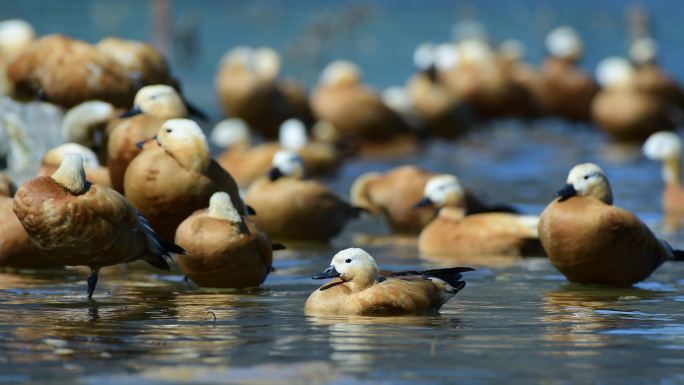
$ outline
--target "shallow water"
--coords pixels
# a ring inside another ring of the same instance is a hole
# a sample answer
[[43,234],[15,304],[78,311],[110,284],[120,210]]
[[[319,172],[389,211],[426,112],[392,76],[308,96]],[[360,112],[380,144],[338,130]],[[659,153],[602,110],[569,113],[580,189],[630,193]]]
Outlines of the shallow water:
[[[421,260],[411,240],[391,240],[380,219],[367,217],[352,225],[330,245],[296,245],[276,255],[275,269],[261,289],[240,292],[203,290],[184,282],[180,273],[162,274],[141,265],[111,268],[103,272],[94,302],[85,301],[85,273],[81,271],[0,275],[0,383],[47,382],[102,384],[152,384],[173,382],[232,383],[454,383],[479,384],[508,381],[524,383],[682,383],[684,358],[684,263],[667,263],[650,278],[630,290],[568,284],[544,258],[484,258]],[[660,174],[658,165],[640,158],[635,151],[618,157],[601,135],[586,127],[553,127],[557,123],[548,120],[529,127],[507,121],[471,134],[457,144],[434,142],[421,154],[405,159],[435,170],[456,172],[467,186],[486,193],[492,201],[514,202],[530,213],[538,213],[563,181],[570,165],[587,159],[602,164],[613,182],[617,204],[633,210],[676,246],[684,246],[682,231],[663,231],[659,209]],[[441,315],[425,317],[314,317],[303,314],[303,302],[319,283],[308,278],[325,267],[336,250],[353,245],[366,247],[383,267],[396,270],[443,265],[469,265],[479,269],[466,275],[468,286],[442,308]],[[348,162],[332,184],[342,194],[361,170],[382,169],[400,163],[375,159]]]
[[[94,302],[85,301],[85,271],[0,273],[0,383],[158,384],[190,381],[194,383],[286,384],[448,383],[483,384],[504,382],[558,384],[684,383],[684,343],[684,263],[666,263],[651,278],[629,290],[568,284],[545,259],[485,258],[428,260],[418,257],[414,241],[390,238],[381,219],[366,217],[352,225],[330,245],[297,245],[276,254],[275,269],[261,289],[237,292],[198,289],[183,281],[178,270],[165,275],[141,265],[103,269]],[[477,7],[436,0],[428,9],[420,1],[375,1],[354,11],[330,1],[280,3],[271,1],[205,2],[200,9],[195,2],[175,0],[175,24],[198,18],[197,46],[177,47],[171,61],[191,99],[218,117],[212,82],[216,64],[224,50],[236,44],[272,45],[285,53],[285,72],[312,84],[320,67],[335,57],[350,58],[360,63],[370,84],[380,87],[403,83],[412,71],[411,51],[422,40],[442,41],[448,37],[452,21],[472,11],[489,26],[493,38],[518,37],[529,44],[529,58],[539,60],[543,35],[555,23],[573,23],[589,40],[585,65],[591,68],[602,56],[624,52],[623,1],[477,1]],[[345,196],[353,179],[361,173],[410,162],[432,170],[456,173],[465,185],[494,202],[511,202],[529,213],[539,213],[563,183],[571,165],[589,160],[601,164],[612,182],[617,204],[634,211],[672,245],[684,248],[684,231],[677,229],[678,219],[666,225],[660,211],[660,167],[640,157],[638,148],[615,147],[593,129],[548,119],[530,124],[506,121],[483,125],[457,143],[431,142],[421,153],[398,160],[384,159],[351,160],[328,183]],[[313,317],[303,314],[304,300],[321,283],[308,277],[326,267],[335,251],[350,246],[363,246],[386,268],[395,270],[466,264],[479,269],[466,275],[468,286],[444,306],[438,317]],[[41,34],[59,32],[93,41],[109,34],[149,40],[149,11],[138,2],[28,0],[3,4],[3,17],[27,17]],[[676,73],[684,67],[681,25],[682,6],[655,0],[650,2],[666,68]],[[355,13],[359,20],[323,43],[320,52],[299,51],[318,21]]]

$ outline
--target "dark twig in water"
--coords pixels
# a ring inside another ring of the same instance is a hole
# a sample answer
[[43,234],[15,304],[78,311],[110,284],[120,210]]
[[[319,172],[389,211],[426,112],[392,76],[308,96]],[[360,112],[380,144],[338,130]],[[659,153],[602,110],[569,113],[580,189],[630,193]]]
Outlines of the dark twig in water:
[[217,318],[214,312],[213,311],[209,311],[206,313],[212,315],[213,319],[212,323],[213,322],[214,324],[217,320]]

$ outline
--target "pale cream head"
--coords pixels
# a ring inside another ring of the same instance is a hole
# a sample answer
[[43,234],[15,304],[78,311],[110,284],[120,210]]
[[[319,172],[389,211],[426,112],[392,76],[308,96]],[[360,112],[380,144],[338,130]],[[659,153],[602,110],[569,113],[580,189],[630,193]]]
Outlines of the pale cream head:
[[0,22],[0,56],[11,57],[17,54],[31,43],[35,37],[35,32],[31,25],[27,22],[19,19],[11,19]]
[[572,168],[566,181],[568,185],[572,185],[577,192],[577,196],[592,197],[608,204],[612,204],[613,199],[611,187],[605,174],[601,168],[595,164],[590,163],[579,164]]
[[306,129],[304,125],[299,119],[291,118],[282,123],[279,129],[279,143],[282,149],[293,151],[297,151],[304,147],[308,143],[308,139]]
[[435,64],[435,45],[431,43],[427,42],[428,43],[423,43],[416,47],[413,54],[413,61],[415,66],[420,70],[426,70]]
[[134,100],[134,105],[139,108],[144,113],[163,119],[168,119],[185,117],[188,113],[184,102],[176,90],[172,87],[165,85],[152,85],[141,88],[137,93]]
[[186,168],[201,173],[207,170],[211,160],[207,141],[205,136],[198,124],[192,120],[186,119],[172,119],[167,121],[163,124],[156,137],[160,145],[169,153],[182,165]]
[[394,86],[386,89],[381,93],[381,97],[384,104],[399,114],[408,115],[413,114],[414,112],[413,102],[408,91],[405,87]]
[[51,177],[54,180],[60,185],[76,195],[82,194],[86,189],[86,178],[83,166],[83,160],[80,154],[69,153],[64,155],[62,162],[60,166]]
[[647,37],[640,37],[632,42],[629,49],[630,58],[638,65],[642,65],[654,62],[656,60],[658,52],[658,47],[656,42],[653,38]]
[[216,192],[211,196],[209,204],[208,215],[209,217],[227,221],[234,224],[241,224],[242,219],[232,202],[230,195],[225,192]]
[[444,43],[438,45],[435,49],[435,65],[438,70],[443,71],[447,71],[454,68],[458,66],[460,60],[460,56],[458,46],[454,44],[450,43]]
[[429,199],[436,207],[454,206],[458,206],[462,205],[464,196],[464,190],[457,177],[449,174],[443,174],[431,178],[426,184],[424,190],[424,197]]
[[278,77],[281,67],[281,60],[279,54],[271,48],[263,47],[252,51],[254,68],[255,72],[262,78],[266,80],[274,80]]
[[279,170],[282,175],[298,178],[303,178],[305,173],[304,163],[301,158],[296,152],[285,150],[280,150],[274,155],[272,163],[272,168]]
[[62,136],[66,141],[84,144],[90,144],[92,140],[92,131],[98,125],[103,124],[115,117],[115,111],[113,106],[107,102],[99,101],[86,101],[68,110],[63,119],[61,128]]
[[249,128],[246,122],[239,118],[229,118],[221,121],[215,126],[210,135],[211,142],[218,147],[223,148],[227,148],[244,145],[248,146],[251,140]]
[[498,52],[499,56],[506,60],[515,61],[519,61],[524,57],[525,53],[525,45],[520,41],[516,39],[508,39],[501,43],[498,47]]
[[331,264],[340,275],[341,279],[348,282],[357,283],[364,287],[369,286],[378,280],[379,276],[379,269],[373,257],[368,253],[362,249],[358,248],[349,248],[338,252],[332,259]]
[[488,65],[493,63],[495,56],[493,51],[489,45],[484,41],[473,39],[468,39],[461,41],[458,45],[458,57],[459,61],[472,65]]
[[598,83],[603,87],[619,88],[632,86],[634,82],[636,73],[635,69],[629,61],[621,57],[608,57],[599,62],[596,68],[596,78]]
[[678,135],[672,132],[666,131],[662,131],[653,134],[647,139],[642,148],[643,152],[647,158],[663,162],[662,172],[664,181],[669,184],[680,184],[681,176],[680,176],[682,149],[682,142]]
[[321,73],[320,84],[324,86],[351,85],[359,84],[361,80],[361,71],[357,65],[349,61],[337,60],[327,65]]
[[63,160],[67,154],[76,154],[81,155],[83,167],[88,168],[96,168],[100,166],[97,156],[91,149],[77,143],[65,143],[46,152],[43,158],[43,163],[51,165],[59,165],[63,163]]
[[583,55],[583,43],[578,33],[574,28],[567,26],[561,26],[551,31],[547,36],[545,40],[545,47],[552,56],[564,59],[577,60]]

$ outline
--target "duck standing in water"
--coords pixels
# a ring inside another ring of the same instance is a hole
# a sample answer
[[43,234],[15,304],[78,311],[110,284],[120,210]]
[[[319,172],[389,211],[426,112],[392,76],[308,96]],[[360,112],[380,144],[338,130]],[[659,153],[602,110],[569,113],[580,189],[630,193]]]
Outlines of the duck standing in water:
[[613,198],[608,179],[601,168],[591,162],[575,166],[569,173],[566,184],[558,193],[559,198],[552,201],[542,213],[539,224],[539,233],[542,244],[554,266],[572,282],[591,284],[603,284],[617,286],[628,286],[646,279],[663,263],[669,259],[678,259],[682,252],[675,251],[665,242],[656,238],[648,227],[629,211],[612,205]]
[[314,275],[313,279],[332,279],[311,294],[305,304],[305,312],[312,314],[351,315],[422,315],[438,312],[444,303],[465,287],[466,283],[461,280],[463,272],[475,270],[467,267],[456,267],[423,271],[381,272],[370,254],[359,248],[350,248],[338,252],[332,259],[330,267],[320,274]]
[[655,133],[648,138],[643,146],[643,152],[649,159],[662,161],[662,174],[665,185],[662,196],[662,207],[666,214],[672,214],[679,215],[684,214],[684,188],[681,182],[681,172],[682,142],[678,135],[672,132],[664,131]]
[[51,176],[42,176],[27,182],[18,189],[14,198],[14,211],[33,243],[46,257],[59,264],[88,266],[92,271],[88,279],[88,299],[92,297],[98,278],[98,272],[103,267],[130,262],[140,259],[157,268],[169,270],[165,257],[170,257],[170,253],[183,253],[182,249],[174,244],[160,239],[147,221],[128,201],[125,197],[110,188],[90,183],[86,180],[82,157],[77,154],[66,154],[59,169]]

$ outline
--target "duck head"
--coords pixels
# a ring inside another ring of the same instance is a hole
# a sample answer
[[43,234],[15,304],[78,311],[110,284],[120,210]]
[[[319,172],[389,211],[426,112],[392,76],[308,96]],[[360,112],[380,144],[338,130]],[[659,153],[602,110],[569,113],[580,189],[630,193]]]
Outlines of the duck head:
[[448,174],[443,174],[431,178],[426,184],[424,190],[423,198],[413,206],[416,207],[421,207],[432,206],[440,208],[448,206],[453,207],[458,207],[462,206],[464,195],[464,190],[456,176]]
[[379,269],[372,256],[362,249],[358,248],[348,248],[337,253],[332,259],[330,266],[323,272],[312,277],[314,279],[326,279],[338,277],[344,281],[358,285],[361,289],[367,287],[378,281],[379,277]]
[[200,173],[206,171],[211,161],[207,140],[199,125],[194,121],[187,119],[170,119],[164,123],[154,138],[159,144],[163,148],[181,164],[185,168]]
[[62,136],[65,140],[88,145],[92,144],[93,129],[97,126],[106,122],[115,117],[115,111],[113,106],[107,102],[99,101],[87,101],[76,106],[68,110],[64,116],[61,127]]
[[221,121],[215,126],[211,133],[210,138],[211,142],[218,147],[231,149],[236,148],[245,148],[249,147],[251,141],[249,127],[245,121],[239,118],[229,118]]
[[322,86],[337,86],[358,85],[361,81],[361,72],[358,66],[350,61],[338,60],[339,61],[334,61],[326,66],[322,72],[319,81]]
[[137,92],[134,100],[134,106],[129,110],[121,114],[120,117],[131,117],[143,113],[163,119],[167,119],[178,118],[187,116],[188,111],[182,98],[177,91],[173,87],[165,85],[150,85],[142,88]]
[[612,191],[606,175],[600,167],[592,163],[583,163],[573,167],[568,176],[566,185],[555,194],[559,197],[559,202],[562,202],[574,196],[592,197],[601,201],[607,204],[612,204],[613,200]]
[[295,152],[287,150],[280,150],[273,156],[272,167],[269,173],[269,180],[274,181],[284,176],[290,176],[299,179],[304,178],[304,165],[300,156]]
[[80,154],[68,153],[63,156],[62,161],[60,166],[51,177],[56,183],[65,188],[75,195],[79,195],[83,193],[87,190],[87,185],[85,173],[83,166],[83,159]]
[[583,43],[578,33],[574,28],[567,26],[562,26],[554,29],[548,34],[545,40],[545,45],[548,52],[551,56],[567,60],[574,63],[580,59],[583,53]]
[[642,148],[642,150],[646,157],[652,160],[658,160],[663,162],[663,178],[666,184],[679,184],[681,179],[680,174],[682,150],[682,142],[678,135],[672,132],[666,131],[661,131],[653,134],[647,139]]
[[242,225],[242,218],[233,204],[229,194],[225,192],[216,192],[211,196],[208,211],[208,217],[226,221],[234,225]]
[[282,123],[279,129],[279,143],[281,147],[286,150],[297,151],[304,147],[308,143],[308,139],[306,129],[304,125],[300,120],[292,118],[287,120]]
[[96,168],[101,166],[95,153],[89,148],[77,143],[65,143],[46,152],[42,159],[42,164],[58,166],[62,164],[64,159],[67,154],[77,154],[81,156],[83,168]]
[[620,88],[629,88],[633,86],[635,81],[636,72],[632,64],[628,60],[621,57],[609,57],[600,61],[597,65],[595,73],[597,81],[602,87],[615,89]]

